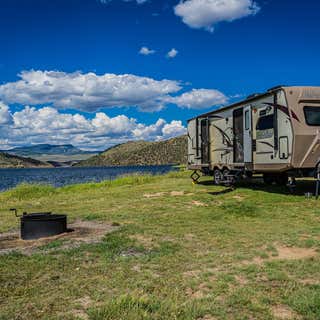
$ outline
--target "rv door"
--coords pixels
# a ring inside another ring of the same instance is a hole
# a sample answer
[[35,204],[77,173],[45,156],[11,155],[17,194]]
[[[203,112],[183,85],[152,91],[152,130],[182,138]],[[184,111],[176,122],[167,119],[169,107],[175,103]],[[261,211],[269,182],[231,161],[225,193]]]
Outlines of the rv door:
[[202,164],[205,165],[209,164],[209,140],[210,142],[209,135],[209,122],[208,118],[201,120],[200,124],[201,128],[201,156]]
[[246,106],[244,109],[244,158],[244,162],[247,163],[252,163],[252,111],[251,106]]

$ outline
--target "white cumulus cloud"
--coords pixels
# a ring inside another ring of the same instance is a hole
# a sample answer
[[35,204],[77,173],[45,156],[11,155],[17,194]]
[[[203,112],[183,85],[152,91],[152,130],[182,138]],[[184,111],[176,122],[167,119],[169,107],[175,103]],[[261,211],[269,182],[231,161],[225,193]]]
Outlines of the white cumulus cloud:
[[163,126],[162,131],[162,135],[165,139],[186,134],[186,128],[183,126],[182,121],[173,120],[171,123],[167,123]]
[[186,0],[181,2],[173,8],[176,15],[182,18],[183,22],[189,26],[189,27],[198,29],[203,28],[209,31],[213,32],[215,24],[224,21],[230,22],[245,17],[256,14],[260,9],[257,3],[252,0]]
[[99,109],[109,107],[124,107],[137,106],[148,111],[148,106],[156,107],[160,100],[168,94],[178,92],[181,88],[179,82],[170,80],[155,80],[151,78],[127,74],[120,75],[112,74],[97,75],[91,72],[84,74],[80,72],[69,73],[54,71],[32,71],[23,71],[19,76],[21,79],[15,82],[4,84],[0,86],[0,99],[7,103],[19,103],[25,105],[51,104],[57,108],[74,108],[79,110],[93,112]]
[[175,58],[177,56],[178,52],[175,48],[173,48],[167,53],[167,57],[170,58]]
[[0,100],[0,126],[3,125],[10,124],[12,121],[12,117],[8,106],[2,102]]
[[228,102],[228,98],[221,92],[217,90],[211,89],[192,89],[191,91],[183,93],[182,95],[174,97],[169,97],[166,101],[170,103],[176,104],[178,106],[182,108],[195,109],[204,109],[219,105],[222,105]]
[[[140,111],[149,112],[158,111],[166,107],[169,102],[175,104],[179,107],[184,107],[197,109],[210,107],[216,104],[222,104],[227,98],[219,91],[212,89],[200,89],[185,93],[179,96],[174,96],[182,89],[182,85],[180,81],[170,80],[164,79],[160,80],[128,74],[119,75],[111,74],[97,75],[91,72],[84,74],[80,72],[69,73],[57,71],[32,71],[24,71],[19,75],[20,79],[15,82],[11,82],[0,85],[0,100],[7,104],[13,104],[30,105],[34,106],[41,105],[49,105],[57,109],[74,109],[89,112],[95,112],[104,108],[125,107],[138,107]],[[0,112],[7,114],[6,107],[0,106]],[[8,119],[3,114],[2,119]],[[172,57],[177,53],[172,52]]]
[[147,140],[149,136],[150,137],[159,137],[161,134],[162,129],[166,123],[166,121],[162,119],[159,119],[156,123],[148,126],[141,124],[140,124],[133,130],[133,134],[137,139],[142,140]]
[[184,127],[181,121],[174,120],[168,123],[163,119],[160,118],[156,123],[150,125],[146,125],[140,124],[133,130],[133,134],[136,139],[141,140],[150,140],[150,137],[152,137],[152,140],[160,140],[167,139],[185,134],[186,134],[186,127]]
[[149,47],[142,47],[139,52],[139,54],[144,55],[151,55],[155,53],[157,51],[147,48]]
[[11,147],[43,143],[58,144],[71,144],[84,149],[94,149],[103,150],[113,145],[131,140],[140,140],[142,139],[152,141],[165,139],[184,134],[186,130],[181,121],[174,120],[170,122],[160,119],[154,123],[148,125],[139,122],[134,118],[130,118],[125,115],[120,115],[113,117],[109,117],[106,113],[100,112],[96,113],[93,118],[88,118],[78,113],[74,114],[61,112],[52,107],[46,107],[38,108],[26,106],[21,111],[11,112],[6,105],[0,102],[0,117],[6,115],[2,119],[8,119],[0,123],[0,149],[8,149]]

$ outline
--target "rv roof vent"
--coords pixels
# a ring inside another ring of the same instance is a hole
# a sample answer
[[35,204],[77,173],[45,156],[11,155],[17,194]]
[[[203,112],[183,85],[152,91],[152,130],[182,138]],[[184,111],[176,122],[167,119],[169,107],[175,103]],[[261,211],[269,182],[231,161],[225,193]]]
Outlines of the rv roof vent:
[[248,96],[247,95],[247,99],[251,99],[260,95],[260,93],[256,93],[252,94]]
[[286,87],[286,85],[279,85],[274,87],[273,87],[267,90],[267,92],[269,92],[279,89],[283,87]]

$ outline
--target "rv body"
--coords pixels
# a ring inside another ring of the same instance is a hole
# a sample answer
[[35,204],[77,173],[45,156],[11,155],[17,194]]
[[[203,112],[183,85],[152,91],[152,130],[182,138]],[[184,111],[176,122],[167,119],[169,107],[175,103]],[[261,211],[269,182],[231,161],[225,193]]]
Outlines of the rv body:
[[269,90],[265,93],[250,96],[245,100],[199,116],[188,121],[188,168],[192,170],[199,170],[208,175],[213,175],[217,180],[232,173],[240,172],[246,176],[250,176],[254,173],[263,173],[266,182],[286,182],[287,177],[312,176],[320,159],[320,87],[285,87],[281,86]]

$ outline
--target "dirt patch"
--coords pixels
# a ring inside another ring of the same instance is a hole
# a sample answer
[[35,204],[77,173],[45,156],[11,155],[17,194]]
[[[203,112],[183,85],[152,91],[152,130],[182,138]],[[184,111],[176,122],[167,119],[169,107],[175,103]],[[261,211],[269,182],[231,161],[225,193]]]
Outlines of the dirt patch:
[[185,239],[189,241],[194,241],[196,237],[194,234],[188,233],[190,234],[185,234],[184,236],[184,240]]
[[195,290],[194,290],[191,288],[187,288],[186,290],[186,294],[190,297],[194,299],[201,299],[205,297],[209,294],[210,290],[206,285],[205,283],[201,284],[200,284],[198,288]]
[[308,278],[306,279],[298,280],[298,282],[302,283],[300,284],[309,285],[320,285],[320,280],[316,279]]
[[215,276],[211,276],[208,278],[209,282],[213,283],[217,281],[217,277]]
[[265,262],[269,261],[282,260],[300,260],[305,259],[312,258],[318,255],[318,252],[313,248],[305,248],[293,247],[279,246],[275,246],[277,252],[277,256],[269,256],[266,258],[256,257],[252,260],[246,260],[241,263],[245,265],[252,264],[262,265]]
[[309,258],[314,257],[318,254],[316,250],[313,248],[308,248],[288,247],[279,246],[277,247],[276,247],[278,254],[278,256],[272,257],[269,259],[276,260],[296,260]]
[[272,311],[273,316],[277,319],[285,320],[290,319],[297,319],[297,314],[288,307],[289,306],[283,305],[276,305],[278,306],[273,306],[271,311]]
[[189,270],[191,271],[187,271],[183,273],[183,276],[189,278],[199,277],[199,275],[203,272],[200,270]]
[[270,260],[268,259],[263,259],[259,257],[255,257],[253,260],[249,261],[244,261],[244,264],[247,265],[254,264],[258,265],[262,265],[264,262]]
[[244,199],[244,197],[242,196],[236,195],[232,197],[234,199],[239,201],[243,201]]
[[135,265],[130,269],[133,271],[137,272],[141,272],[141,265],[139,264]]
[[165,192],[159,192],[157,193],[147,193],[143,195],[143,197],[148,198],[156,198],[161,197],[165,195]]
[[149,193],[143,194],[143,197],[146,198],[155,198],[162,197],[166,195],[169,195],[174,197],[181,196],[191,196],[195,194],[193,193],[186,193],[183,191],[171,191],[170,193],[166,192]]
[[235,279],[240,286],[246,286],[244,285],[248,284],[248,282],[247,278],[244,278],[246,277],[240,275],[236,275],[235,278]]
[[76,299],[76,303],[80,305],[82,308],[87,309],[91,306],[93,302],[91,298],[89,296],[85,296],[81,298],[77,300]]
[[89,319],[89,317],[87,313],[85,311],[81,310],[73,310],[72,312],[72,316],[78,319],[85,320]]
[[202,317],[197,319],[198,320],[216,320],[217,318],[210,315],[206,315]]
[[[68,225],[69,229],[74,231],[47,238],[43,238],[36,240],[21,240],[18,232],[4,233],[0,234],[0,254],[5,254],[13,251],[17,251],[27,255],[39,250],[48,245],[48,249],[44,248],[43,252],[49,251],[54,249],[54,241],[62,240],[59,246],[59,249],[66,249],[76,247],[83,243],[99,243],[106,234],[119,228],[110,224],[91,221],[80,221],[80,220]],[[52,248],[49,247],[51,243]]]
[[194,200],[193,202],[192,200],[192,205],[202,207],[207,207],[208,205],[202,202]]
[[171,191],[170,194],[172,196],[183,196],[184,195],[184,191]]

